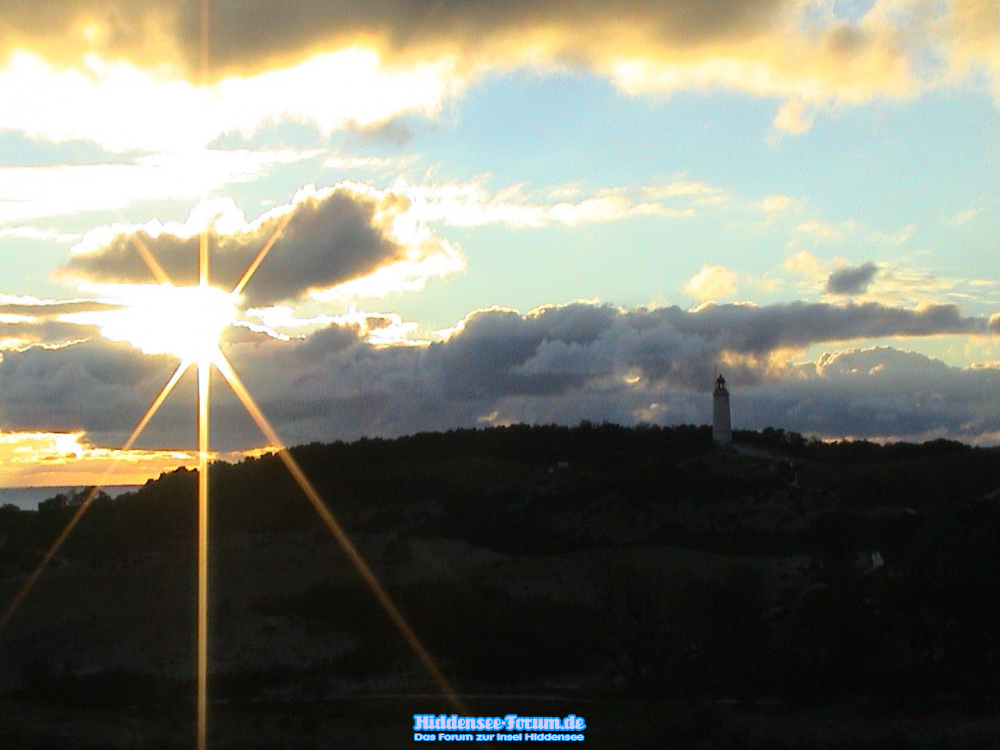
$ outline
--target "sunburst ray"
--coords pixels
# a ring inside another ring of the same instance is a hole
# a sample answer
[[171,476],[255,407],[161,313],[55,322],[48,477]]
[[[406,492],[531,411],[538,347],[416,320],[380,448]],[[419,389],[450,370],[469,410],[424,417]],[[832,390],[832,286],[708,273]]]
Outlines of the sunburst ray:
[[[101,476],[97,484],[91,488],[63,530],[55,540],[0,618],[0,632],[4,629],[12,617],[87,511],[98,492],[111,476],[121,458],[120,454]],[[187,362],[182,362],[151,404],[121,449],[122,454],[130,449],[191,364]]]
[[198,548],[199,554],[198,561],[197,684],[197,722],[198,748],[204,748],[207,742],[208,666],[208,603],[209,488],[209,392],[211,368],[211,363],[198,363]]
[[295,210],[294,207],[282,216],[278,224],[261,249],[252,261],[231,292],[232,296],[241,294],[246,285],[250,280],[274,245],[283,233],[289,222]]
[[130,239],[137,252],[157,281],[162,285],[172,285],[170,278],[159,262],[158,262],[146,243],[140,238],[136,232],[133,232]]
[[351,563],[437,685],[457,710],[466,713],[465,707],[436,662],[427,650],[363,557],[358,551],[342,527],[330,511],[313,485],[262,412],[225,355],[219,350],[215,365],[258,426],[270,444],[278,449],[277,454],[346,555]]

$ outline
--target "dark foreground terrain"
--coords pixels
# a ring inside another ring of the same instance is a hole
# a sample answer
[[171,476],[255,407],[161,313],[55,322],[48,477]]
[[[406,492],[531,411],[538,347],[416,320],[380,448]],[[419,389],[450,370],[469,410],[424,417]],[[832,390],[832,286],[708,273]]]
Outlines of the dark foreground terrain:
[[[294,454],[473,715],[584,715],[587,742],[598,747],[787,748],[991,748],[1000,746],[1000,451],[938,441],[922,445],[820,444],[779,430],[738,434],[734,448],[712,448],[707,428],[625,428],[584,424],[577,428],[515,427],[299,447]],[[413,713],[454,713],[274,455],[212,469],[210,736],[215,748],[407,747],[413,742]],[[115,500],[99,497],[0,637],[0,748],[188,748],[193,746],[196,474],[182,469]],[[49,500],[35,513],[0,507],[0,607],[5,608],[84,497],[81,493]]]

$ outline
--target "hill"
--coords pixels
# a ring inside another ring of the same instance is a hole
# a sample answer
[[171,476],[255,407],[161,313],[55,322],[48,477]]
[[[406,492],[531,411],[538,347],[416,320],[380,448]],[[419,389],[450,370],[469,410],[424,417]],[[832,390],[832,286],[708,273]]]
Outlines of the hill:
[[[293,454],[460,693],[483,695],[565,695],[597,701],[611,722],[666,701],[737,699],[799,705],[804,697],[839,710],[853,700],[932,701],[957,693],[981,701],[997,694],[1000,671],[1000,564],[995,554],[1000,537],[1000,451],[941,441],[922,444],[822,443],[779,430],[737,433],[734,447],[714,448],[707,427],[625,427],[584,423],[577,428],[512,426],[293,448]],[[62,746],[186,747],[192,699],[196,473],[179,469],[118,498],[98,497],[52,566],[0,637],[0,689],[10,710],[0,712],[0,737]],[[291,721],[306,745],[337,723],[329,708],[353,696],[428,692],[431,683],[275,455],[212,466],[212,696],[233,720],[227,737],[234,747],[279,746]],[[9,602],[82,498],[56,496],[34,512],[0,507],[0,603]],[[663,732],[707,732],[725,746],[733,717],[706,728],[687,714],[673,715]],[[120,745],[87,716],[119,716],[124,709],[139,739]],[[792,744],[755,713],[753,737]],[[869,741],[859,727],[829,740],[842,748]],[[259,728],[245,737],[237,727],[253,714]],[[947,723],[935,732],[948,741],[960,728]],[[18,720],[40,714],[60,721]]]

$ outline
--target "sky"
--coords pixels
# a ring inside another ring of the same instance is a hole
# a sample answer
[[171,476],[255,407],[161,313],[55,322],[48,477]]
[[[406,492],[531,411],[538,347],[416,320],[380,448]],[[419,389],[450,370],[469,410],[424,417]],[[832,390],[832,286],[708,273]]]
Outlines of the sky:
[[[129,451],[120,449],[192,344],[222,340],[222,349],[285,445],[515,423],[708,423],[714,379],[722,372],[730,386],[734,428],[780,427],[823,439],[922,440],[941,438],[1000,445],[1000,58],[997,0],[735,0],[422,2],[282,0],[6,0],[0,35],[0,486],[136,483],[195,460],[195,375],[187,373]],[[212,383],[211,445],[221,459],[235,460],[272,447],[219,376]],[[208,237],[213,295],[193,294],[201,236]],[[243,274],[264,247],[263,261],[247,280]]]

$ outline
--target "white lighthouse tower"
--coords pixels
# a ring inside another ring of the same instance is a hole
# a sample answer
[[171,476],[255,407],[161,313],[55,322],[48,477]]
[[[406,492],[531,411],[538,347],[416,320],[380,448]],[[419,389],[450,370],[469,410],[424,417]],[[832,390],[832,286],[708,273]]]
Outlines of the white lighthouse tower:
[[732,441],[731,421],[730,414],[729,393],[725,385],[726,381],[720,374],[717,380],[713,396],[713,425],[712,432],[713,442],[720,445],[729,445]]

